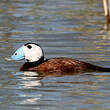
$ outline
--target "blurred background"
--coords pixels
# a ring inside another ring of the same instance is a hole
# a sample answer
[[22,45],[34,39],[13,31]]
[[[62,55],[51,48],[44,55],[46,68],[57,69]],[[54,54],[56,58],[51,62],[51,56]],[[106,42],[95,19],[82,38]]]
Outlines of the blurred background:
[[73,76],[49,77],[41,78],[37,73],[33,73],[39,76],[33,77],[34,76],[29,77],[24,75],[26,73],[19,72],[19,67],[24,61],[17,62],[7,61],[6,62],[5,58],[11,56],[15,50],[25,43],[29,42],[33,42],[37,43],[42,46],[45,54],[45,58],[60,57],[69,57],[105,67],[110,67],[110,31],[106,31],[104,27],[106,22],[105,19],[103,5],[103,0],[0,0],[0,110],[10,110],[14,109],[19,110],[78,110],[110,110],[110,86],[110,77],[109,73],[88,73],[83,75]]

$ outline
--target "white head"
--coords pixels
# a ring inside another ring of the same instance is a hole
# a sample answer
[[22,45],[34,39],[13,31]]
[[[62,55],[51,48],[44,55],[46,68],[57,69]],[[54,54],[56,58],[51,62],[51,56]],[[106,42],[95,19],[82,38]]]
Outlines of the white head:
[[12,56],[11,58],[14,60],[18,60],[25,59],[29,62],[33,62],[37,61],[42,57],[44,56],[42,48],[37,44],[33,43],[27,43],[23,45],[23,46],[16,50],[16,51]]

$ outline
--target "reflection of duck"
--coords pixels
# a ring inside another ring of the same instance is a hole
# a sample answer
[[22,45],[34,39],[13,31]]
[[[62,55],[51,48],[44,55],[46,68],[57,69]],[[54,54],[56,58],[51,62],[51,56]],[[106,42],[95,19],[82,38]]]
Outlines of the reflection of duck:
[[22,71],[18,72],[15,74],[19,76],[20,75],[21,75],[29,77],[39,77],[40,79],[41,75],[39,73],[32,71],[23,71],[21,72]]
[[25,71],[23,72],[17,72],[16,75],[18,75],[18,79],[19,79],[19,75],[23,75],[24,76],[20,77],[20,81],[19,88],[33,88],[37,86],[41,86],[42,85],[41,81],[43,78],[42,76],[41,78],[37,72],[29,71]]
[[93,71],[110,72],[110,69],[109,68],[105,68],[97,66],[84,62],[69,58],[62,58],[64,57],[58,58],[53,58],[46,60],[44,60],[44,56],[42,48],[37,44],[33,43],[27,43],[25,44],[16,51],[11,58],[14,60],[18,60],[25,59],[28,61],[23,65],[21,66],[20,70],[23,71],[34,71],[46,73],[59,73],[61,74],[66,73],[70,74],[69,73],[73,74],[78,73],[89,72]]

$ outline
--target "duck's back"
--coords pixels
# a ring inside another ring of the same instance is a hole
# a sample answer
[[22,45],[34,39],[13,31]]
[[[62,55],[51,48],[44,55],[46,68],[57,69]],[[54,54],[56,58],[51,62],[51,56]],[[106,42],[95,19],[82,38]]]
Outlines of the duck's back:
[[50,59],[46,62],[45,62],[37,67],[37,69],[36,67],[37,71],[43,72],[56,73],[81,73],[90,71],[94,71],[92,70],[97,68],[94,66],[94,65],[80,61],[69,58],[52,58],[54,59]]
[[94,71],[98,71],[96,70],[100,71],[104,68],[97,66],[84,62],[76,60],[69,58],[53,58],[51,59],[50,59],[37,66],[31,67],[27,66],[28,67],[24,69],[24,67],[26,67],[27,64],[25,63],[21,68],[22,71],[26,70],[29,71],[46,72],[44,73],[62,73],[60,74],[65,73],[73,73],[71,74],[76,73],[80,73]]

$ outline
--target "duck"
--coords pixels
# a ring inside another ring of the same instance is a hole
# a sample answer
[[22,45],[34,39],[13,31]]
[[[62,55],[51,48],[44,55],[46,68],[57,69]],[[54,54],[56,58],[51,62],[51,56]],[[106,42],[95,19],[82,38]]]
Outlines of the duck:
[[17,60],[21,60],[25,59],[27,61],[20,67],[20,71],[33,71],[42,73],[57,74],[55,73],[64,74],[74,74],[90,72],[110,72],[110,68],[107,68],[99,66],[94,65],[86,62],[73,59],[74,58],[59,57],[47,59],[44,58],[44,54],[43,50],[39,44],[35,43],[27,43],[23,45],[18,49],[17,49],[11,57],[11,59],[17,61]]

